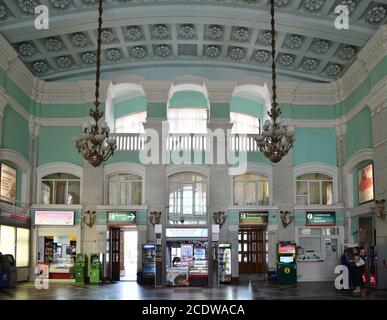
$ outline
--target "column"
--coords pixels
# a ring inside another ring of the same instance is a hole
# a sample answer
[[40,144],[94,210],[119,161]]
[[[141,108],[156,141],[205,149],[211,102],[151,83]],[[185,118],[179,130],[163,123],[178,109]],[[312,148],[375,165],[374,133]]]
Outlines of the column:
[[30,137],[29,142],[29,160],[31,169],[30,170],[30,175],[29,198],[29,203],[39,203],[38,199],[36,199],[37,193],[37,178],[36,171],[38,163],[38,152],[39,140],[40,124],[35,121],[30,121],[29,126]]
[[4,112],[5,108],[8,102],[8,101],[0,92],[0,148],[2,148],[3,142],[3,130]]

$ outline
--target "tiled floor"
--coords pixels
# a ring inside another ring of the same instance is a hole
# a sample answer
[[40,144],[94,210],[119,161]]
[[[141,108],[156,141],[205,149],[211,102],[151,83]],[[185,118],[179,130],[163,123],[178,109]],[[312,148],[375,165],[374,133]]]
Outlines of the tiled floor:
[[99,285],[80,285],[62,283],[50,284],[49,289],[43,289],[39,290],[35,289],[34,283],[23,283],[18,285],[17,289],[0,289],[0,300],[118,300],[218,300],[301,300],[305,299],[318,300],[347,300],[351,299],[362,300],[387,300],[387,290],[377,290],[363,289],[361,295],[354,295],[351,291],[343,292],[335,290],[332,282],[323,282],[299,283],[296,285],[280,285],[272,284],[262,281],[249,282],[247,281],[237,286],[233,285],[210,288],[162,288],[142,287],[133,282],[124,282],[110,283]]

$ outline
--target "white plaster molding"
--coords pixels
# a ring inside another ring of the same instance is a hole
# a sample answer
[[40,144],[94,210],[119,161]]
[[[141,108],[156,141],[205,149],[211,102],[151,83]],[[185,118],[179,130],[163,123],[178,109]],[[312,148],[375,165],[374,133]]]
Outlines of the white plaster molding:
[[344,169],[346,173],[350,173],[355,167],[358,164],[363,161],[368,160],[373,160],[373,149],[369,148],[365,149],[360,150],[352,155],[346,162],[344,166]]
[[72,205],[54,204],[34,204],[30,206],[32,210],[65,210],[63,211],[70,210],[79,211],[83,210],[83,206],[81,205]]
[[374,117],[376,113],[380,113],[384,108],[387,108],[387,74],[382,81],[381,81],[371,90],[367,100],[368,105],[371,109],[372,117]]
[[[312,162],[308,163],[304,163],[293,168],[293,180],[294,190],[296,190],[296,181],[297,177],[305,174],[318,173],[327,175],[333,178],[333,204],[337,204],[338,200],[338,179],[339,171],[338,167],[334,166],[330,164],[319,162]],[[296,192],[294,192],[294,203],[296,203]],[[325,205],[321,207],[326,207]],[[312,206],[307,206],[310,207]]]
[[283,119],[283,122],[287,124],[289,126],[287,127],[292,126],[300,128],[335,128],[337,125],[339,120],[338,119],[324,120],[312,120],[292,119]]
[[148,210],[148,206],[146,205],[104,205],[100,205],[98,206],[97,207],[97,211],[122,211],[141,210]]
[[371,213],[371,211],[370,207],[374,205],[374,202],[368,202],[370,203],[363,204],[359,206],[351,208],[348,211],[350,215],[351,218],[363,215],[364,214]]
[[271,205],[267,205],[265,206],[228,206],[227,209],[229,211],[280,211],[279,206]]
[[31,167],[27,159],[16,151],[11,149],[0,149],[0,159],[10,161],[16,165],[18,169],[25,173],[29,173]]
[[[201,85],[189,83],[179,84],[176,85],[172,82],[171,86],[168,92],[167,105],[167,110],[168,110],[170,106],[170,102],[174,95],[175,94],[179,92],[186,91],[194,91],[199,92],[203,94],[206,100],[206,106],[202,106],[209,109],[210,107],[209,97],[207,89],[204,82]],[[187,106],[182,106],[185,107]]]
[[336,203],[338,204],[330,205],[296,205],[293,207],[294,211],[336,211],[343,210],[343,212],[345,208],[344,204]]
[[20,115],[26,120],[29,121],[31,118],[32,117],[30,113],[17,102],[17,101],[7,94],[6,95],[5,93],[4,98],[8,100],[8,105],[15,111]]
[[5,108],[8,103],[8,99],[0,92],[0,116],[3,116],[3,113]]
[[76,176],[80,178],[80,203],[82,203],[83,187],[83,167],[71,163],[63,162],[53,162],[55,163],[50,163],[40,166],[36,169],[37,181],[36,203],[40,205],[41,201],[41,182],[42,178],[48,175],[58,173],[63,173],[70,174]]
[[[247,93],[255,95],[257,99],[262,97],[265,101],[267,110],[271,105],[271,95],[269,91],[268,87],[266,83],[265,83],[261,86],[254,84],[242,84],[235,86],[234,90],[233,91],[232,96],[244,97],[244,94]],[[250,100],[252,99],[250,98],[246,98]]]
[[209,178],[210,174],[210,170],[208,166],[204,165],[169,165],[166,167],[166,171],[167,177],[173,176],[173,175],[181,173],[196,173],[204,176],[208,178]]

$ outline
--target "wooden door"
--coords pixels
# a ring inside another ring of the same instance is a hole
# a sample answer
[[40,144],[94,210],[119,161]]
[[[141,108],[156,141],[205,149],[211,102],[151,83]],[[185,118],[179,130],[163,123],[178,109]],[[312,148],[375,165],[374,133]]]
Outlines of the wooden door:
[[120,241],[120,235],[121,231],[120,228],[112,228],[110,231],[111,251],[110,249],[111,257],[111,279],[114,281],[119,281],[120,279],[120,257],[121,253],[120,246],[121,248]]
[[241,274],[266,274],[266,263],[267,247],[266,232],[264,229],[254,228],[240,228],[238,235],[238,250],[239,272]]

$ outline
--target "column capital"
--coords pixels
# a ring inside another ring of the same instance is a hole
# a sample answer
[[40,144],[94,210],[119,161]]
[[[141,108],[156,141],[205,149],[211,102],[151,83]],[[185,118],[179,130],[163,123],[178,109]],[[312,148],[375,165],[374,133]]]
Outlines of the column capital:
[[39,135],[41,125],[39,121],[35,119],[31,120],[30,119],[29,126],[29,131],[32,138],[33,139],[37,139]]
[[371,116],[374,117],[376,113],[380,113],[383,109],[387,108],[387,98],[386,94],[387,90],[387,80],[386,80],[381,83],[371,90],[371,92],[368,97],[367,101],[369,106],[371,110]]

